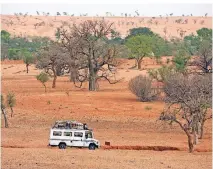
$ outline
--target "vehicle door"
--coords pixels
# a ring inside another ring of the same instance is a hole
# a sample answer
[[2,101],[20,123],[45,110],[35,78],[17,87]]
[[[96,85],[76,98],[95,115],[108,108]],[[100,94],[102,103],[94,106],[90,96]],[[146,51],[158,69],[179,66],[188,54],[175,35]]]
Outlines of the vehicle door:
[[68,146],[73,146],[73,133],[70,131],[64,131],[63,134],[63,138],[67,145]]
[[91,141],[93,137],[92,132],[90,131],[86,131],[85,134],[85,136],[83,140],[84,142],[84,147],[88,147],[91,142]]
[[72,146],[79,147],[83,147],[84,145],[83,138],[84,140],[84,133],[79,131],[73,132],[74,134],[72,144]]

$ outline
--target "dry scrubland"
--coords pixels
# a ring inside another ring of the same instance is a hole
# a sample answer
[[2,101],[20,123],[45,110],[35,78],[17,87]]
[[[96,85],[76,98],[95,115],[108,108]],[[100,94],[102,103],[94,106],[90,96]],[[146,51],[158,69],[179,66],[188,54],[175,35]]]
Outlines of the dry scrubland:
[[[150,59],[145,59],[142,64],[144,70],[140,70],[127,69],[134,65],[134,61],[122,59],[122,63],[119,67],[117,77],[126,79],[116,84],[112,85],[105,81],[100,81],[100,91],[96,92],[88,92],[88,84],[84,84],[82,89],[75,88],[72,83],[69,82],[68,77],[58,77],[55,90],[51,88],[51,80],[47,84],[47,93],[44,93],[44,89],[35,77],[40,71],[36,69],[34,65],[29,66],[29,72],[27,75],[25,65],[20,61],[4,61],[1,63],[2,85],[2,93],[5,95],[8,91],[12,91],[16,94],[17,104],[14,110],[14,118],[8,117],[10,128],[6,128],[2,127],[2,169],[35,169],[39,168],[46,169],[55,168],[60,169],[64,168],[105,169],[112,169],[116,168],[129,169],[143,168],[150,169],[163,169],[167,168],[178,169],[211,169],[212,148],[211,145],[212,132],[211,121],[206,122],[204,139],[201,140],[202,143],[197,145],[194,153],[188,154],[187,137],[177,125],[170,126],[157,120],[164,106],[163,102],[158,101],[146,103],[139,102],[136,98],[128,89],[128,81],[133,77],[140,74],[146,74],[146,69],[161,67]],[[94,129],[95,136],[103,145],[105,141],[110,141],[112,145],[121,145],[125,150],[106,150],[102,148],[96,151],[90,151],[86,149],[68,148],[70,149],[62,150],[47,147],[50,127],[54,121],[61,119],[73,119],[88,123],[89,126]],[[203,27],[211,28],[212,22],[212,18],[208,17],[176,17],[162,18],[158,18],[152,19],[153,25],[147,22],[152,18],[134,18],[108,17],[104,19],[114,22],[116,29],[122,36],[126,35],[128,30],[134,27],[150,27],[152,31],[158,33],[162,36],[165,36],[164,30],[165,26],[167,30],[166,37],[169,38],[176,36],[180,37],[178,29],[184,31],[186,35],[190,34]],[[9,31],[13,35],[34,35],[54,37],[55,30],[61,23],[60,21],[69,21],[77,23],[90,18],[86,17],[58,17],[54,17],[34,16],[20,17],[21,22],[14,16],[1,16],[2,22],[2,29]],[[178,148],[178,151],[129,150],[132,146],[169,146]],[[174,21],[180,18],[189,20],[187,24],[179,24]],[[44,22],[44,25],[39,26],[35,29],[34,24]],[[200,23],[204,19],[204,26]],[[197,20],[196,25],[193,20]],[[167,58],[163,58],[164,63]],[[15,24],[10,25],[11,21]]]
[[[35,76],[41,70],[36,70],[34,65],[30,66],[30,72],[26,75],[25,66],[22,62],[2,62],[2,91],[4,95],[11,90],[16,94],[17,100],[17,106],[14,108],[15,112],[14,118],[9,118],[10,129],[2,128],[2,168],[8,169],[19,168],[23,169],[36,168],[62,168],[66,167],[85,168],[148,168],[152,169],[156,168],[171,168],[175,169],[192,168],[198,169],[205,168],[211,168],[211,122],[208,121],[205,128],[205,135],[202,144],[197,145],[194,154],[188,154],[187,141],[185,134],[180,130],[179,126],[169,126],[156,120],[165,105],[161,102],[141,103],[130,92],[127,87],[128,82],[130,75],[146,74],[146,70],[140,71],[127,69],[134,64],[134,61],[124,60],[118,72],[118,76],[126,78],[122,82],[112,85],[104,81],[100,83],[100,92],[89,92],[86,83],[82,89],[77,89],[68,81],[68,77],[58,77],[56,90],[51,88],[51,80],[47,85],[48,87],[46,95],[41,84],[36,80]],[[106,150],[102,149],[95,151],[90,151],[86,149],[78,149],[72,148],[62,151],[56,148],[47,148],[50,127],[53,122],[59,119],[74,119],[88,123],[89,126],[94,129],[95,137],[100,140],[103,145],[105,141],[110,141],[112,145],[121,145],[129,149],[129,146],[172,146],[180,149],[180,151],[123,150]],[[159,66],[160,65],[153,65],[152,59],[145,59],[142,65],[146,65],[146,69]],[[148,111],[147,107],[151,108]]]

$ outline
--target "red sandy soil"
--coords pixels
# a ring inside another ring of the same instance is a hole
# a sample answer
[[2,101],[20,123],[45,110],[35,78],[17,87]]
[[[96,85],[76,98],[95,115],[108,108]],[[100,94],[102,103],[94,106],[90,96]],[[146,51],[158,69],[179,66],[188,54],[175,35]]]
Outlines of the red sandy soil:
[[[123,38],[129,33],[129,29],[140,27],[148,27],[154,32],[158,33],[163,37],[169,39],[173,37],[180,37],[180,32],[181,30],[185,32],[184,35],[188,35],[192,33],[196,34],[196,30],[204,27],[208,28],[212,28],[212,17],[205,17],[182,16],[178,17],[167,17],[169,18],[164,17],[160,18],[161,17],[155,17],[154,19],[150,17],[104,17],[105,20],[114,23],[112,27],[114,29],[120,33]],[[17,17],[13,15],[0,15],[2,23],[1,28],[8,31],[13,35],[20,36],[45,36],[55,38],[55,34],[56,28],[61,26],[63,21],[69,24],[73,23],[78,24],[83,21],[88,20],[102,19],[102,17],[82,17],[60,16],[25,16],[27,17],[21,16]],[[39,26],[35,29],[34,25],[43,22],[42,26]],[[183,19],[181,23],[175,23],[175,20],[179,19]],[[182,23],[186,20],[188,20],[187,24]],[[152,24],[148,24],[150,20],[152,20]],[[202,20],[205,23],[201,24]],[[196,20],[196,23],[193,22]]]
[[[2,118],[2,169],[50,169],[54,168],[61,169],[65,168],[104,169],[122,168],[125,169],[137,169],[141,168],[152,169],[163,169],[167,168],[178,169],[211,169],[212,148],[211,144],[212,132],[211,121],[206,121],[204,138],[200,140],[195,152],[190,154],[187,149],[187,138],[183,131],[175,124],[170,126],[157,120],[164,106],[163,102],[158,101],[146,103],[139,102],[133,94],[128,90],[128,83],[129,79],[139,74],[146,74],[146,70],[138,71],[140,70],[127,69],[135,64],[133,60],[122,60],[122,65],[119,66],[118,77],[126,79],[116,84],[111,85],[104,81],[99,82],[100,90],[96,92],[88,92],[88,84],[84,84],[82,89],[75,88],[66,76],[57,78],[56,89],[51,88],[52,78],[47,84],[47,94],[41,84],[34,77],[40,72],[32,64],[27,75],[24,63],[18,63],[6,61],[1,63],[2,85],[2,93],[5,95],[8,91],[12,91],[16,94],[17,104],[14,110],[14,117],[9,117],[9,122],[10,128],[4,128]],[[87,123],[89,127],[93,128],[96,139],[100,140],[102,146],[106,140],[111,143],[112,147],[108,147],[104,146],[100,149],[95,151],[90,151],[86,149],[70,148],[63,150],[47,147],[50,127],[56,120],[61,120],[64,119],[73,119]],[[160,66],[155,64],[150,58],[143,62],[143,66],[147,69]],[[160,148],[172,147],[178,150],[160,151],[152,151]],[[151,110],[146,110],[148,106]],[[7,114],[10,115],[9,109]]]

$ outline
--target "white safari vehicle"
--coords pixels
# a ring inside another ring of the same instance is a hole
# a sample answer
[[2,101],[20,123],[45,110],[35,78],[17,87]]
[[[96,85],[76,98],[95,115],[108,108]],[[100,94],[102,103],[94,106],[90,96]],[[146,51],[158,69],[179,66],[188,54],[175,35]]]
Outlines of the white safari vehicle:
[[93,138],[93,134],[92,130],[87,128],[86,124],[79,123],[75,121],[57,121],[53,127],[51,128],[50,133],[49,145],[52,146],[57,146],[61,149],[65,149],[67,146],[72,147],[86,147],[90,149],[91,150],[95,150],[95,149],[100,147],[100,145],[99,141]]

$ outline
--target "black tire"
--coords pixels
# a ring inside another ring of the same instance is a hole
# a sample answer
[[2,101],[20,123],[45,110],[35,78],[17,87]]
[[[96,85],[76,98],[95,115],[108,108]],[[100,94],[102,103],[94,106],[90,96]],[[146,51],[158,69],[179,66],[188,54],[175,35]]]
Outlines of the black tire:
[[59,149],[66,149],[66,144],[64,143],[60,143],[59,145]]
[[89,150],[95,150],[96,149],[96,145],[92,143],[92,144],[89,145]]

